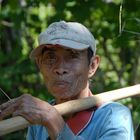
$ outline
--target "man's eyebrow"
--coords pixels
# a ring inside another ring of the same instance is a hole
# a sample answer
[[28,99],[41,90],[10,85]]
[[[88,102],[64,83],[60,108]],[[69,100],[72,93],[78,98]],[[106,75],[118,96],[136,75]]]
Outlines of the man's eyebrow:
[[81,50],[70,49],[68,50],[70,53],[74,53],[75,55],[79,55],[83,53],[85,51]]
[[74,49],[70,49],[68,48],[64,50],[67,50],[65,51],[73,52],[77,53],[81,51],[79,51]]
[[55,48],[50,48],[44,47],[42,50],[42,54],[44,54],[46,52],[54,52],[55,50]]

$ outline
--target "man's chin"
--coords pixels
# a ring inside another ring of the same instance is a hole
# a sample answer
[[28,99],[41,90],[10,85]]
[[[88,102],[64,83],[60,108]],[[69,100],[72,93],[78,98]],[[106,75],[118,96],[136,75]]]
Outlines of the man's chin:
[[71,98],[71,95],[69,91],[65,89],[66,90],[59,89],[61,90],[53,91],[53,96],[57,99],[66,99]]

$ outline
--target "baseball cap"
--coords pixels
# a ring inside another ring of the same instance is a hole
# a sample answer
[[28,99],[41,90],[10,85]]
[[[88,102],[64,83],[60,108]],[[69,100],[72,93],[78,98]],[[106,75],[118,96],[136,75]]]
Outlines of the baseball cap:
[[93,36],[89,30],[83,25],[77,22],[69,22],[62,21],[58,22],[55,22],[49,25],[47,29],[41,33],[40,34],[38,38],[38,41],[39,45],[37,48],[33,49],[30,55],[30,58],[33,59],[34,59],[41,54],[43,48],[47,46],[47,44],[58,45],[56,44],[63,46],[64,48],[68,48],[78,50],[83,50],[89,48],[93,51],[93,54],[95,54],[96,50],[96,46],[94,37]]

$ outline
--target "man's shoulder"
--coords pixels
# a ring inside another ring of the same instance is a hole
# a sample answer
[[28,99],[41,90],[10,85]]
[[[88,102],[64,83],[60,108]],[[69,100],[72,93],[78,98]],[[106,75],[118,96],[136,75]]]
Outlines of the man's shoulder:
[[131,118],[131,114],[129,108],[122,104],[117,102],[110,102],[106,103],[100,106],[96,111],[94,117],[95,120],[99,120],[103,122],[103,121],[105,122],[110,120],[113,123],[119,123],[119,121],[123,120],[127,121],[125,120],[129,120],[130,122]]
[[99,134],[99,136],[97,135],[97,137],[101,137],[101,136],[106,137],[111,137],[112,139],[116,136],[120,137],[124,137],[124,136],[128,138],[129,137],[133,137],[133,128],[132,119],[130,111],[128,107],[123,105],[123,104],[116,102],[109,102],[104,104],[103,104],[99,107],[98,108],[95,113],[92,120],[93,127],[97,134]]
[[130,111],[128,107],[120,103],[116,102],[108,102],[106,103],[105,103],[100,106],[99,106],[94,115],[94,118],[105,118],[103,119],[107,118],[105,119],[110,118],[114,118],[118,117],[118,118],[122,116],[122,115],[125,116],[131,116],[131,115]]
[[108,102],[106,103],[105,103],[98,107],[98,110],[102,111],[105,110],[115,111],[124,110],[129,111],[128,107],[118,102]]

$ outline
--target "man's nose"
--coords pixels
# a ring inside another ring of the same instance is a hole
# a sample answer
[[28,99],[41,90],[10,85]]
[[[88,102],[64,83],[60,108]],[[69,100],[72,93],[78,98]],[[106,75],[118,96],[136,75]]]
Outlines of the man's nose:
[[62,68],[57,68],[56,70],[55,68],[55,73],[58,75],[63,75],[68,73],[68,71],[66,69]]
[[66,67],[66,62],[62,61],[61,62],[60,61],[58,65],[57,63],[57,65],[54,70],[54,71],[57,75],[61,75],[68,74],[68,69]]

